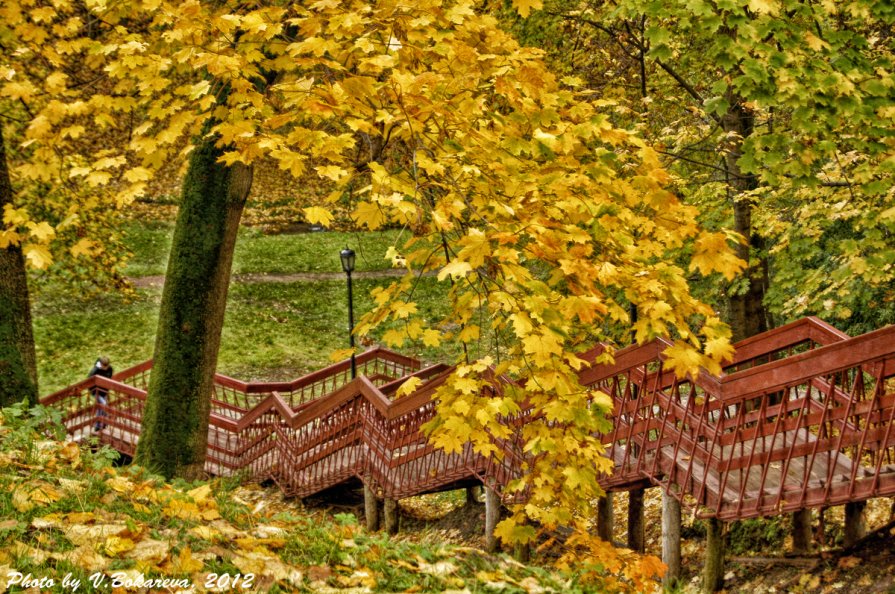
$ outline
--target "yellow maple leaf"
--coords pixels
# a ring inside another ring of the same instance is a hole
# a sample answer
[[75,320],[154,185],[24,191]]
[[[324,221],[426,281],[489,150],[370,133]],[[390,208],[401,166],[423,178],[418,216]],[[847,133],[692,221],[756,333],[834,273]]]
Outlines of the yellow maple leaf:
[[774,15],[778,13],[780,9],[779,3],[775,0],[748,0],[748,5],[749,9],[759,14],[765,14]]
[[422,339],[423,343],[427,346],[434,347],[438,347],[441,343],[442,338],[440,333],[436,330],[432,329],[425,329],[422,334]]
[[203,504],[211,501],[212,503],[214,499],[210,499],[211,491],[211,486],[207,483],[188,491],[186,494],[197,504]]
[[22,251],[30,265],[37,269],[47,269],[53,260],[52,255],[46,247],[39,245],[29,243],[24,245]]
[[460,260],[454,260],[444,266],[438,274],[438,280],[442,281],[449,276],[455,279],[462,278],[472,271],[472,266],[467,262]]
[[558,356],[562,354],[562,346],[558,339],[552,332],[546,330],[537,333],[531,334],[522,339],[522,341],[525,352],[533,356],[534,362],[538,365],[547,365],[551,359],[551,355],[556,355]]
[[131,539],[117,536],[110,536],[104,541],[102,548],[106,555],[113,557],[116,557],[123,553],[133,550],[136,545]]
[[105,481],[105,484],[114,491],[120,493],[131,493],[134,489],[134,485],[131,481],[124,477],[116,476]]
[[392,329],[385,332],[382,337],[382,341],[386,344],[393,347],[399,347],[403,345],[407,338],[407,334],[405,330],[401,329]]
[[193,521],[198,521],[202,518],[197,505],[195,503],[174,498],[170,500],[167,506],[163,509],[163,513],[168,516]]
[[679,340],[672,346],[667,348],[663,353],[664,361],[663,368],[667,370],[673,370],[678,378],[683,378],[689,374],[694,376],[698,375],[701,366],[703,362],[703,356],[692,346]]
[[218,539],[221,535],[219,531],[207,525],[202,525],[191,528],[189,531],[190,534],[202,540],[211,541],[213,542]]
[[533,9],[537,10],[542,8],[543,4],[542,0],[513,0],[512,3],[522,17],[526,19],[529,15],[531,10]]
[[396,318],[400,319],[404,319],[417,312],[417,306],[415,302],[411,302],[397,301],[390,306]]
[[366,226],[369,230],[375,230],[381,227],[386,221],[386,217],[379,206],[369,202],[364,201],[359,202],[353,214],[353,219],[360,225]]
[[56,233],[52,226],[45,221],[38,223],[28,222],[29,231],[29,235],[36,238],[38,241],[45,242],[55,237]]
[[397,397],[401,397],[409,395],[416,391],[416,390],[423,381],[418,377],[410,377],[399,387],[396,393]]
[[352,348],[347,348],[345,349],[341,349],[334,351],[330,354],[330,360],[335,361],[342,361],[350,357],[356,350]]
[[726,234],[719,232],[715,233],[704,233],[695,241],[693,254],[691,258],[690,271],[698,269],[702,274],[709,274],[713,272],[720,272],[730,281],[746,267],[746,262],[736,256],[728,244]]
[[177,556],[173,557],[165,567],[167,571],[174,575],[191,574],[202,569],[203,563],[193,557],[190,547],[186,546],[180,550]]
[[320,224],[327,227],[331,225],[334,219],[332,214],[327,209],[316,206],[308,207],[303,209],[307,221],[312,224]]

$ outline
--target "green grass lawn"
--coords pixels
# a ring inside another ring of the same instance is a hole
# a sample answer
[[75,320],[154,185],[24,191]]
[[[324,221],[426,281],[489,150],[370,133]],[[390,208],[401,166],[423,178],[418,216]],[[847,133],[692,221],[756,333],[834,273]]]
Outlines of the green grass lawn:
[[[299,233],[275,235],[266,235],[252,228],[244,228],[239,233],[234,256],[233,272],[237,274],[254,273],[281,274],[315,272],[340,272],[339,251],[347,246],[357,251],[357,271],[385,270],[391,267],[384,255],[389,246],[404,239],[397,230],[363,233],[331,232]],[[126,274],[133,277],[164,275],[174,227],[173,223],[162,221],[145,222],[128,222],[123,227],[125,240],[134,253],[125,270]]]
[[[330,352],[348,346],[346,285],[344,281],[277,283],[234,283],[230,288],[218,365],[219,372],[246,380],[278,380],[291,379],[330,364]],[[43,291],[36,301],[34,327],[37,346],[41,394],[48,394],[83,378],[99,354],[111,356],[115,370],[121,370],[150,358],[153,350],[161,292],[159,288],[139,289],[135,298],[129,302],[115,295],[79,299]],[[434,277],[424,277],[414,295],[426,315],[435,315],[443,305],[438,298],[440,289]],[[354,281],[356,317],[374,306],[368,294],[374,287],[386,285],[390,279],[358,279]],[[433,349],[419,347],[401,351],[431,361],[446,360],[450,355]]]

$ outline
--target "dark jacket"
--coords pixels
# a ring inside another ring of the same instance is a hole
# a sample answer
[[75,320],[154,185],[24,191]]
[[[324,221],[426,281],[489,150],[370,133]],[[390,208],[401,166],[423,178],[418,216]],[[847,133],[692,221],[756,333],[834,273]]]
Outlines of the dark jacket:
[[[104,377],[111,378],[114,372],[112,366],[110,365],[106,368],[101,368],[99,361],[97,361],[88,374],[88,378],[98,375]],[[92,394],[96,397],[105,397],[109,391],[105,388],[96,386],[91,389]]]

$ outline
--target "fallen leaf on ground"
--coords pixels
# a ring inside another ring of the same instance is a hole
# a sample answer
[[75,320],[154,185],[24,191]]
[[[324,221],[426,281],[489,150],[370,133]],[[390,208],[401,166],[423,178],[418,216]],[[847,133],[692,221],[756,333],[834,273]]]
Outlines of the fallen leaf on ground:
[[16,541],[10,549],[15,557],[26,557],[32,560],[35,564],[40,565],[44,563],[51,555],[49,552],[33,547],[21,542]]
[[221,534],[218,530],[205,525],[201,525],[191,528],[189,531],[190,534],[200,539],[214,542]]
[[418,571],[430,575],[442,577],[456,572],[457,568],[454,564],[448,561],[439,561],[433,564],[422,561],[419,565]]
[[103,545],[103,549],[106,555],[113,557],[117,557],[122,553],[132,551],[136,545],[131,539],[117,536],[111,536],[106,539]]
[[152,565],[160,564],[167,556],[171,546],[167,542],[151,539],[144,539],[136,543],[135,547],[124,556],[127,558],[137,560]]
[[54,560],[67,562],[91,572],[95,572],[105,569],[108,565],[110,560],[98,554],[88,543],[73,550],[62,553],[57,553],[50,555]]
[[62,530],[64,534],[69,541],[76,545],[91,545],[110,536],[117,536],[127,530],[126,524],[100,524],[91,526],[81,525],[74,525],[63,527]]
[[183,547],[177,556],[172,558],[169,564],[166,565],[166,571],[174,575],[189,574],[201,570],[204,564],[193,557],[190,547]]
[[330,567],[325,565],[319,565],[315,566],[311,566],[308,570],[308,577],[310,581],[324,581],[332,576],[332,571]]

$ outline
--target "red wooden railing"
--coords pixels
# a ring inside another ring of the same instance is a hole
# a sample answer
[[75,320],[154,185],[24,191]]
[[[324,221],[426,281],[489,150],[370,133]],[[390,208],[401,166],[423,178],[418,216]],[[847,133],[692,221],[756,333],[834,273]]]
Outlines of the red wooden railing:
[[[686,504],[698,506],[698,514],[731,520],[895,494],[895,326],[851,338],[818,319],[808,318],[738,343],[735,358],[719,376],[705,372],[681,380],[662,368],[668,342],[660,340],[616,351],[613,364],[594,364],[580,374],[581,384],[608,394],[614,401],[613,430],[602,437],[616,470],[601,480],[607,490],[623,490],[659,484]],[[380,348],[357,356],[358,379],[351,380],[348,360],[290,382],[260,383],[215,376],[206,471],[221,476],[243,471],[258,479],[273,478],[288,495],[307,496],[353,479],[365,481],[386,497],[398,498],[485,481],[499,488],[520,475],[526,459],[518,436],[498,443],[502,456],[485,459],[466,446],[460,454],[447,454],[430,446],[419,428],[434,415],[433,393],[452,370],[443,364],[423,369],[417,361]],[[67,431],[76,438],[88,436],[98,419],[105,425],[96,435],[99,441],[130,455],[135,452],[152,361],[117,374],[112,380],[95,376],[41,400],[43,404],[62,410]],[[412,374],[424,381],[413,394],[395,399],[397,388]],[[108,404],[98,408],[90,391],[96,385],[109,391]],[[531,420],[525,411],[504,421],[518,427]],[[583,356],[592,360],[606,348],[600,345]]]

